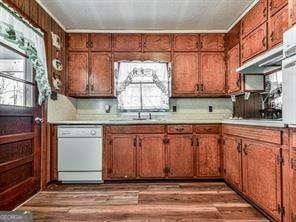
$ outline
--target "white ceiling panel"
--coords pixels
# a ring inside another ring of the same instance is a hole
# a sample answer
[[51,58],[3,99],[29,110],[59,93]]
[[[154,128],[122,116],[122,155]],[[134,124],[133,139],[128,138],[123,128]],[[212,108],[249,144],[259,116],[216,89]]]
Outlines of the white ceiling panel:
[[242,14],[255,0],[38,0],[64,27],[67,31],[73,31],[77,30],[82,31],[124,31],[185,31],[226,31]]

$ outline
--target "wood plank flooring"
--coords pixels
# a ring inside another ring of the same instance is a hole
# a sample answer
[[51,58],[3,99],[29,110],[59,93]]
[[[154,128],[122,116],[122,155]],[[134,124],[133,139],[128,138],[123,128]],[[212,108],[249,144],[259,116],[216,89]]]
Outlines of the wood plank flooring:
[[269,221],[233,191],[224,182],[197,182],[193,183],[126,183],[112,184],[90,185],[51,185],[46,191],[42,191],[18,208],[17,210],[22,210],[31,211],[34,216],[34,221],[50,222],[61,221],[65,222],[72,221],[177,221],[185,221],[242,222],[257,222]]

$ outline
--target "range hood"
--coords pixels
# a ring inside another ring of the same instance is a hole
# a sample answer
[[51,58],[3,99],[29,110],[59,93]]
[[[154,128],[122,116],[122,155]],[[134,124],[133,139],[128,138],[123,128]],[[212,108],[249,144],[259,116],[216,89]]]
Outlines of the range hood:
[[283,55],[283,47],[284,46],[280,45],[262,54],[247,62],[236,70],[238,73],[245,74],[265,74],[276,71],[281,69],[282,65]]

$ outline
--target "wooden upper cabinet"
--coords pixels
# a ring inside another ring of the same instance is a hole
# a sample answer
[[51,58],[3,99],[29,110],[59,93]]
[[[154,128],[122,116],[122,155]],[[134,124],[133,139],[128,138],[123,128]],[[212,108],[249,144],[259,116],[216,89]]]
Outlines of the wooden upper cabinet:
[[223,156],[224,166],[224,176],[225,180],[239,190],[242,191],[241,161],[241,150],[240,141],[234,137],[226,136],[224,136]]
[[115,179],[131,179],[136,178],[136,150],[137,146],[136,141],[136,135],[128,134],[115,134],[111,136],[111,145],[108,146],[109,149],[107,150],[108,154],[108,178]]
[[241,81],[240,74],[236,72],[236,70],[240,65],[239,56],[240,58],[240,53],[239,44],[238,44],[228,51],[227,59],[228,71],[228,93],[231,94],[237,92],[241,90]]
[[266,21],[267,21],[267,0],[260,0],[255,6],[255,7],[250,10],[248,14],[244,17],[241,23],[241,33],[243,38],[245,37],[260,25]]
[[68,59],[69,57],[68,64],[68,93],[71,97],[72,94],[73,96],[78,95],[85,95],[89,92],[88,83],[88,61],[89,63],[88,57],[88,53],[86,52],[69,52]]
[[145,34],[143,37],[143,50],[146,51],[160,52],[161,51],[170,51],[171,49],[171,37],[170,35],[160,34]]
[[296,0],[288,0],[289,16],[289,27],[293,26],[296,22]]
[[191,134],[175,134],[167,136],[169,140],[168,149],[168,160],[169,172],[168,177],[173,178],[193,178],[194,174],[194,144],[193,135]]
[[113,90],[112,85],[113,85],[112,64],[111,53],[96,52],[92,52],[94,53],[91,53],[91,74],[90,76],[91,80],[90,91],[91,95],[102,96],[113,96]]
[[200,89],[202,93],[207,94],[221,94],[225,93],[225,56],[224,52],[205,52],[201,53],[200,61],[201,67],[200,66],[201,80],[202,84]]
[[226,50],[228,50],[232,48],[236,45],[240,43],[240,35],[241,21],[237,23],[225,36],[225,46]]
[[268,42],[269,48],[270,48],[280,43],[282,43],[283,39],[283,36],[284,30],[285,32],[288,27],[288,7],[285,7],[271,17],[268,23],[268,29],[269,35]]
[[220,147],[219,141],[220,137],[220,135],[208,134],[206,135],[199,135],[198,138],[197,159],[198,159],[197,164],[198,162],[197,171],[197,175],[203,177],[219,177],[220,175],[221,168]]
[[197,53],[174,53],[173,60],[173,95],[195,95],[197,92],[197,86],[199,78],[198,77],[198,72],[199,58]]
[[91,41],[90,45],[91,51],[111,51],[111,34],[91,34],[90,37]]
[[253,57],[267,50],[267,25],[268,24],[264,23],[262,25],[252,32],[252,33],[242,40],[241,45],[241,50],[242,50],[241,54],[242,62],[244,62]]
[[141,178],[161,178],[165,177],[164,166],[165,168],[165,147],[163,141],[164,135],[162,134],[144,134],[142,135],[138,135],[138,156],[137,160],[138,172],[138,176]]
[[197,34],[175,34],[174,37],[174,51],[197,51],[199,50],[200,36]]
[[89,41],[88,34],[79,34],[73,33],[68,35],[68,50],[71,51],[87,51],[89,50],[88,45]]
[[278,210],[278,206],[281,206],[281,165],[277,158],[280,157],[280,147],[267,143],[249,140],[244,140],[242,150],[243,179],[243,191],[250,199],[254,201],[277,219],[277,221],[280,221],[281,216]]
[[114,34],[113,39],[113,45],[114,51],[142,51],[142,38],[141,34]]
[[269,0],[269,15],[272,16],[276,13],[283,7],[286,5],[287,5],[288,1],[289,0]]
[[203,51],[224,51],[224,34],[201,34],[200,37],[200,50]]

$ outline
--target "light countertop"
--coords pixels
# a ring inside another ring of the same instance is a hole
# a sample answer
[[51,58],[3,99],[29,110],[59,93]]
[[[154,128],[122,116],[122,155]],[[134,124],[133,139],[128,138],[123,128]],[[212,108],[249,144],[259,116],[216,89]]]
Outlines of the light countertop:
[[283,122],[279,120],[275,120],[259,119],[226,119],[222,121],[222,123],[227,124],[247,125],[253,126],[257,126],[274,127],[278,127],[280,128],[285,127],[285,126]]

